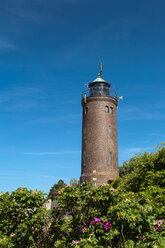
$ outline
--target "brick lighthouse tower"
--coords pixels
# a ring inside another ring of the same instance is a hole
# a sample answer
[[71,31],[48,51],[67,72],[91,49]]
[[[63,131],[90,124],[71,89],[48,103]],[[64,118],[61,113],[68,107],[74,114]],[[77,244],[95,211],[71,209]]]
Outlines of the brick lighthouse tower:
[[117,132],[116,109],[118,104],[118,100],[123,98],[117,96],[116,92],[110,88],[110,83],[106,82],[102,77],[102,63],[100,63],[100,72],[95,80],[88,85],[88,89],[82,93],[83,120],[82,123],[82,152],[81,173],[80,182],[87,181],[91,182],[95,185],[99,185],[105,183],[109,183],[119,176],[118,171],[118,153],[117,136]]

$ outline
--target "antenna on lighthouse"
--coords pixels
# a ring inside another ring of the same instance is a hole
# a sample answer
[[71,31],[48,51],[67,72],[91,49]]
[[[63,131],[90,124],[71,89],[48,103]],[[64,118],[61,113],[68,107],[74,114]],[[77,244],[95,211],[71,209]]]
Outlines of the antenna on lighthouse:
[[100,75],[102,75],[103,67],[103,63],[101,61],[100,63]]
[[98,75],[100,77],[102,77],[103,68],[103,64],[104,63],[100,62],[100,71]]

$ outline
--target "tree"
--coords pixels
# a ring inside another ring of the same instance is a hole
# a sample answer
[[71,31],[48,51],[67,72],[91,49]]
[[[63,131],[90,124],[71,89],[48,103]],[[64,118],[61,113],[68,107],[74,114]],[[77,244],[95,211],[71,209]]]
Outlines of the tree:
[[119,167],[119,176],[122,177],[127,174],[133,172],[135,168],[135,161],[137,160],[137,156],[136,155],[133,157],[128,161],[124,161],[122,166]]
[[60,179],[57,184],[54,184],[50,190],[49,195],[48,193],[48,198],[54,200],[58,191],[61,189],[66,187],[66,185],[62,179]]
[[80,181],[76,178],[71,178],[70,181],[70,185],[78,187],[80,185]]
[[124,162],[122,167],[120,169],[120,174],[122,178],[122,180],[120,180],[120,186],[122,186],[128,190],[129,191],[138,192],[149,191],[153,192],[153,188],[155,190],[163,190],[164,192],[165,186],[165,150],[164,143],[162,143],[162,146],[158,147],[158,148],[155,152],[151,153],[145,152],[141,154],[135,156],[127,162]]

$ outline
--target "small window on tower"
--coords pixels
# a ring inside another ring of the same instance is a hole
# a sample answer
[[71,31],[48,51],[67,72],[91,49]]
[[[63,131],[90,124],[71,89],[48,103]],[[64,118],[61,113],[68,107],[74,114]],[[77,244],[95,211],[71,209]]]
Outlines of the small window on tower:
[[84,125],[83,130],[83,137],[85,140],[86,134],[86,127]]
[[112,129],[110,125],[109,124],[108,131],[108,138],[112,138]]
[[110,111],[109,111],[111,115],[113,112],[113,107],[110,107]]
[[112,165],[112,151],[110,151],[109,154],[109,165]]
[[109,107],[107,106],[105,106],[105,112],[109,113],[107,112],[109,112]]

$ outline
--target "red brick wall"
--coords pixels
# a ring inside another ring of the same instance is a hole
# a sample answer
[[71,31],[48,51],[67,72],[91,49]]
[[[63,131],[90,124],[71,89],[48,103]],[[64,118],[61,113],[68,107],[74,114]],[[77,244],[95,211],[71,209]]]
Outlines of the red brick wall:
[[[117,104],[117,100],[111,97],[97,96],[99,97],[87,97],[86,102],[82,101],[83,111],[82,137],[82,153],[81,176],[81,181],[85,181],[96,182],[97,185],[104,183],[107,183],[108,180],[113,180],[118,177],[118,158],[117,135],[116,110]],[[113,113],[105,112],[105,106],[112,107],[113,109]],[[108,128],[110,124],[112,131],[112,136],[110,139],[108,136]],[[112,165],[109,164],[109,154],[110,150],[112,153]],[[96,170],[96,172],[92,171]]]

